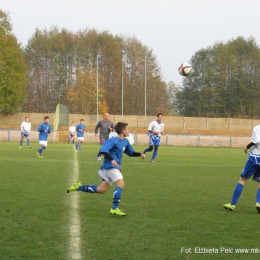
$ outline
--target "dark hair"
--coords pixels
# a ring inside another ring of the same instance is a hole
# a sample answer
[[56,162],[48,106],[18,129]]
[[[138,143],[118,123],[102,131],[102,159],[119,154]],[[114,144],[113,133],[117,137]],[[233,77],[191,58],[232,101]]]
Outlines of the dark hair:
[[122,122],[118,122],[115,126],[115,130],[117,134],[121,134],[124,129],[127,129],[125,128],[129,125],[126,123]]
[[158,117],[159,116],[163,116],[163,114],[162,113],[158,113],[157,116]]
[[84,119],[80,119],[80,123],[82,120],[84,123]]
[[46,116],[45,115],[44,120],[49,119],[49,116]]
[[25,119],[29,118],[30,117],[26,116]]

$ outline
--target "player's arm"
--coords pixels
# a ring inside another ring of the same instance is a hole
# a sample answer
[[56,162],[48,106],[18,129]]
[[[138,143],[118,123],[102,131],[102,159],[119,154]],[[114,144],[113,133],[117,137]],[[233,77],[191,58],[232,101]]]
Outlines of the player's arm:
[[111,128],[110,126],[112,133],[115,129],[113,122],[111,122]]
[[52,132],[51,125],[48,130],[48,134],[50,134]]
[[108,140],[102,145],[100,150],[101,154],[103,154],[104,155],[106,159],[110,160],[113,165],[115,166],[119,166],[119,165],[114,159],[109,152],[114,146],[116,144],[114,140],[110,139]]
[[255,143],[254,142],[250,142],[247,146],[244,147],[244,152],[247,153],[247,150],[251,148],[251,147],[255,145]]
[[154,126],[153,122],[152,124],[151,122],[148,128],[148,132],[154,133],[155,134],[159,134],[159,131],[153,130]]
[[100,121],[99,121],[95,128],[95,134],[96,136],[98,132],[98,128],[102,127],[101,126]]
[[128,143],[128,144],[125,149],[124,154],[125,152],[128,156],[133,157],[141,157],[143,159],[145,158],[145,154],[139,152],[135,152],[132,146]]
[[38,128],[38,132],[45,132],[44,128],[43,130],[43,125],[41,124]]

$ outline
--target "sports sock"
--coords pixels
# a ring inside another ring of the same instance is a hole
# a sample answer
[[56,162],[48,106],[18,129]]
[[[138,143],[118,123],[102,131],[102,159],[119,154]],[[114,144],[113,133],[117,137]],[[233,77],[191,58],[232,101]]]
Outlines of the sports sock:
[[154,150],[152,157],[152,161],[153,160],[156,158],[157,154],[157,150]]
[[83,186],[79,186],[78,189],[79,190],[84,192],[93,193],[97,193],[97,187],[99,186],[95,185],[81,185]]
[[112,209],[115,209],[119,207],[120,201],[122,194],[122,190],[123,190],[122,188],[117,186],[114,191],[113,196],[113,200]]
[[43,148],[44,147],[42,147],[38,148],[39,155],[40,154],[42,154]]
[[30,140],[27,140],[27,146],[30,146]]
[[239,198],[242,192],[244,186],[240,183],[239,182],[236,186],[236,188],[235,188],[231,202],[231,205],[236,205]]
[[20,146],[22,146],[23,142],[23,140],[20,140]]
[[256,199],[256,203],[260,203],[260,189],[259,187],[257,192]]
[[145,153],[151,151],[149,150],[151,149],[147,148],[143,151],[144,155]]
[[68,139],[68,145],[70,143],[70,139]]

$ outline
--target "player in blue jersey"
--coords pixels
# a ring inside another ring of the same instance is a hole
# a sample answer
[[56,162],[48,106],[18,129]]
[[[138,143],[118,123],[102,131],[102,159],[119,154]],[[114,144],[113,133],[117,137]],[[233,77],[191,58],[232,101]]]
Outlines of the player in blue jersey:
[[39,137],[40,148],[38,148],[37,153],[38,157],[41,158],[42,158],[42,154],[43,150],[47,148],[47,144],[48,136],[51,132],[51,127],[49,123],[50,118],[48,117],[50,116],[45,116],[44,119],[44,123],[43,123],[38,127]]
[[116,184],[113,195],[113,200],[112,207],[110,211],[111,215],[119,216],[121,217],[126,215],[123,211],[119,209],[120,202],[124,185],[123,177],[121,171],[120,166],[122,162],[122,156],[124,153],[131,157],[140,157],[143,159],[145,158],[145,154],[137,152],[135,152],[129,142],[125,137],[127,137],[129,133],[127,126],[129,125],[127,123],[119,122],[115,125],[115,130],[119,136],[105,141],[101,148],[101,154],[103,154],[105,158],[103,164],[98,172],[101,183],[99,186],[95,185],[82,185],[81,182],[78,182],[68,189],[67,193],[74,191],[81,191],[91,193],[95,193],[104,194],[108,190],[112,183]]
[[78,142],[75,146],[77,150],[81,150],[82,149],[81,146],[84,141],[84,133],[85,129],[84,120],[82,119],[81,118],[80,122],[81,123],[76,126],[77,136]]
[[149,147],[145,149],[143,153],[150,152],[154,150],[151,160],[151,163],[154,163],[154,161],[157,155],[159,146],[160,144],[161,135],[165,135],[164,128],[164,124],[162,121],[163,115],[162,113],[158,113],[157,116],[157,120],[151,122],[148,128],[149,146]]
[[27,145],[30,149],[31,148],[30,143],[30,142],[29,138],[31,129],[31,124],[29,120],[29,117],[25,117],[25,121],[23,122],[22,123],[20,127],[21,129],[21,134],[20,147],[18,148],[22,148],[22,146],[24,138],[26,138]]
[[251,176],[253,176],[253,180],[258,181],[258,188],[256,196],[256,203],[255,207],[260,214],[260,158],[260,125],[258,125],[253,128],[251,142],[245,147],[244,148],[244,152],[247,153],[248,149],[252,148],[251,149],[246,164],[240,176],[241,176],[236,186],[230,203],[226,204],[223,204],[223,207],[228,210],[233,211],[235,208],[239,198],[241,195],[245,184],[246,184],[247,180],[251,178]]

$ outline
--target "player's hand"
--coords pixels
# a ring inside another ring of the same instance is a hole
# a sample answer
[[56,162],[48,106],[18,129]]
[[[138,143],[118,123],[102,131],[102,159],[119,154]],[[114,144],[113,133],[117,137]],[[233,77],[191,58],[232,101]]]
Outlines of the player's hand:
[[142,153],[140,156],[143,160],[145,159],[146,155]]
[[162,133],[161,131],[161,135],[165,135],[167,134],[163,131]]
[[119,166],[119,164],[114,160],[113,160],[110,162],[114,165],[112,166]]
[[247,146],[244,147],[244,151],[247,155],[247,149],[248,151]]
[[95,137],[97,137],[97,134],[95,134]]

